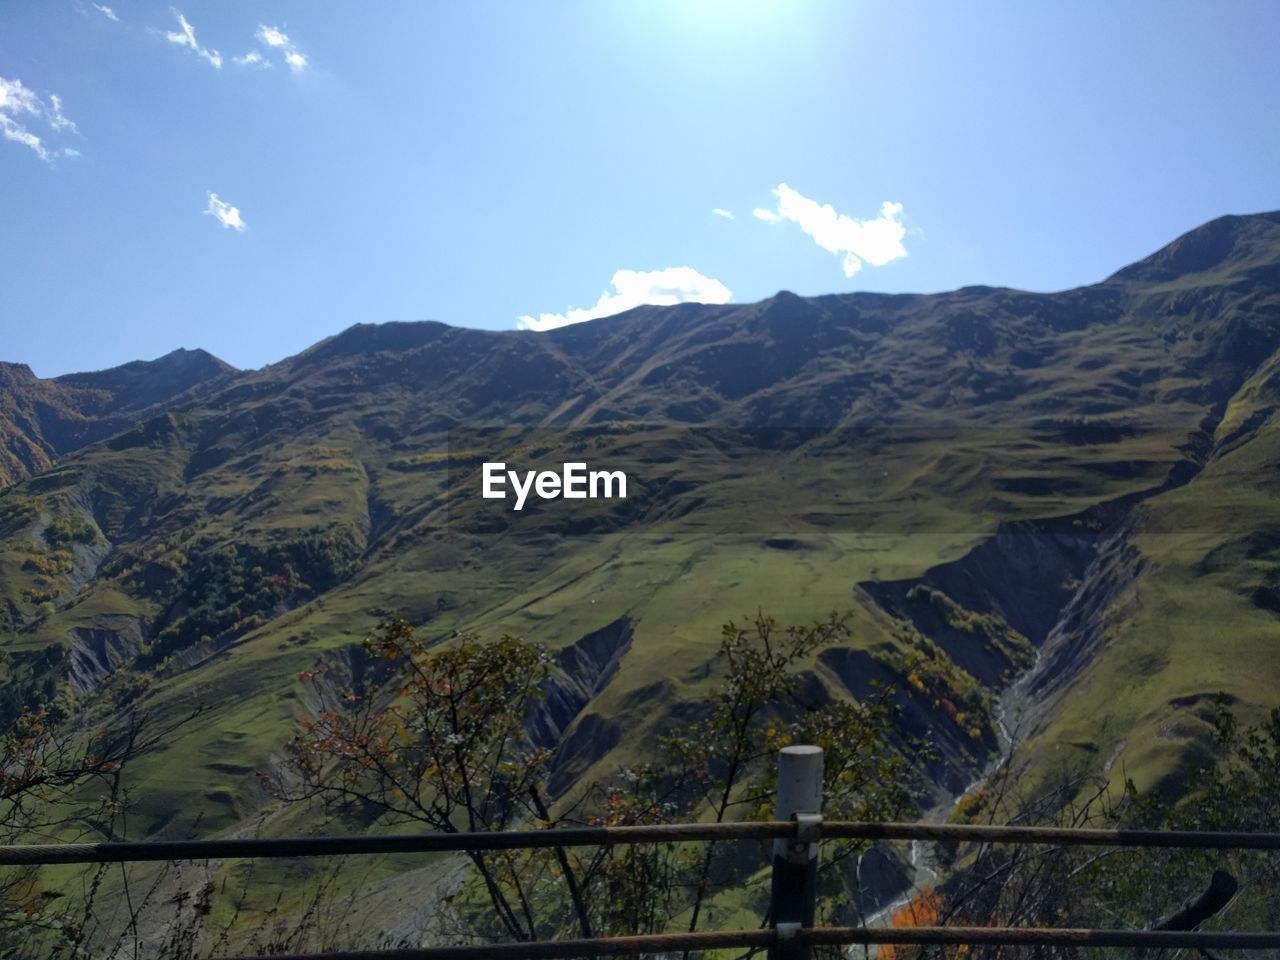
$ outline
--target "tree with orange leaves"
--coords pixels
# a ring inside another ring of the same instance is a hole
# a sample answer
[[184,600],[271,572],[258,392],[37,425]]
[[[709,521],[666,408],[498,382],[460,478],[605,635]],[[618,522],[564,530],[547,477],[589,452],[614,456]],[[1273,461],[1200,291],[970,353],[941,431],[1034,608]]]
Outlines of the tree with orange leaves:
[[[912,928],[938,925],[943,904],[941,896],[931,887],[926,886],[917,892],[909,901],[898,908],[891,916],[889,926],[894,929]],[[920,945],[886,944],[880,948],[878,955],[879,960],[918,960],[922,955],[923,949]]]

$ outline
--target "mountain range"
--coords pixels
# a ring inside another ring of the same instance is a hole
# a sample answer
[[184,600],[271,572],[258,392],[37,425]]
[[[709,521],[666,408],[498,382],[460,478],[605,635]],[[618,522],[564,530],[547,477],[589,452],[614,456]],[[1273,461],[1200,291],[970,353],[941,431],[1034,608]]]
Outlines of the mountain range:
[[[1095,285],[1049,294],[976,286],[936,295],[778,295],[756,304],[654,306],[544,333],[463,329],[432,322],[357,325],[263,370],[238,371],[198,349],[96,373],[40,380],[21,364],[0,364],[0,662],[8,713],[39,696],[73,704],[92,692],[174,716],[202,702],[206,718],[175,747],[144,758],[132,829],[137,837],[213,835],[255,822],[272,831],[297,827],[264,796],[254,772],[271,767],[308,706],[297,676],[321,663],[359,677],[369,668],[359,641],[385,615],[401,612],[433,639],[460,629],[527,635],[554,650],[557,670],[536,737],[558,748],[554,792],[636,759],[708,683],[721,623],[762,609],[787,622],[850,610],[856,644],[820,651],[808,667],[815,683],[860,697],[873,679],[897,684],[906,726],[939,742],[930,789],[952,799],[1014,739],[1031,779],[1067,764],[1173,791],[1188,761],[1208,751],[1212,697],[1222,692],[1246,714],[1276,705],[1280,684],[1280,213],[1218,218]],[[628,463],[638,495],[583,515],[547,507],[524,521],[471,497],[478,459],[585,449],[593,463]],[[483,449],[485,430],[514,430],[501,448]]]

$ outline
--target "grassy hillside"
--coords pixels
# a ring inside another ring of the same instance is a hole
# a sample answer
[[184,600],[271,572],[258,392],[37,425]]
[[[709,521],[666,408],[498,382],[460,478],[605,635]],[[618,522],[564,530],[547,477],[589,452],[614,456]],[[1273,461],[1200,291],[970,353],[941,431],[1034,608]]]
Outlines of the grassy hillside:
[[[811,669],[828,686],[860,695],[875,676],[899,682],[910,723],[937,736],[945,755],[931,771],[939,794],[958,792],[1000,746],[998,718],[1017,728],[1039,769],[1081,760],[1148,786],[1172,783],[1183,759],[1204,747],[1206,698],[1224,689],[1247,710],[1274,705],[1280,692],[1280,515],[1274,480],[1280,448],[1280,214],[1218,219],[1098,285],[1051,295],[978,287],[933,296],[777,296],[759,304],[648,308],[548,333],[484,332],[430,324],[359,325],[271,368],[236,375],[69,455],[29,431],[6,445],[33,475],[0,493],[0,627],[7,710],[40,693],[73,701],[92,689],[172,715],[204,703],[205,719],[178,744],[146,758],[130,829],[138,837],[222,833],[272,811],[257,782],[307,709],[296,677],[322,661],[352,667],[360,640],[379,619],[398,610],[436,639],[460,628],[522,634],[559,650],[605,628],[634,630],[620,669],[587,705],[566,718],[558,788],[644,755],[676,706],[706,689],[720,623],[762,608],[787,621],[851,608],[857,648],[819,653]],[[599,464],[626,463],[638,495],[582,513],[552,503],[519,518],[475,497],[482,426],[521,428],[503,449],[530,462],[576,450]],[[28,401],[6,380],[0,400],[15,409]],[[960,718],[940,705],[952,699],[974,705]]]

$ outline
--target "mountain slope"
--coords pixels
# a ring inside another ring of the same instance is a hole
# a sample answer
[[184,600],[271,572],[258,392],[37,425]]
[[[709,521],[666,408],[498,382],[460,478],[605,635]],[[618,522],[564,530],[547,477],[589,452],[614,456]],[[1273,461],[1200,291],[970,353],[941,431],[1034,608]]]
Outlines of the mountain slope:
[[[1146,785],[1171,782],[1183,757],[1205,748],[1205,698],[1223,689],[1250,710],[1280,695],[1280,560],[1275,485],[1280,347],[1280,214],[1218,219],[1098,285],[1051,295],[975,287],[932,296],[856,294],[803,298],[785,292],[758,304],[656,306],[548,333],[474,331],[432,323],[357,326],[262,371],[217,375],[181,404],[127,408],[125,378],[58,384],[112,395],[93,417],[137,416],[136,425],[79,449],[0,495],[0,626],[11,705],[30,691],[140,696],[163,714],[202,700],[212,713],[177,751],[151,757],[136,823],[140,835],[231,828],[267,805],[255,782],[305,709],[294,678],[321,661],[359,670],[358,640],[382,615],[401,610],[433,638],[463,627],[525,634],[566,652],[565,663],[612,662],[616,671],[569,678],[567,704],[547,725],[563,738],[557,788],[644,753],[680,703],[704,690],[720,623],[762,607],[782,619],[807,619],[835,607],[853,609],[857,647],[822,652],[811,669],[830,690],[861,694],[872,676],[899,681],[909,724],[937,735],[945,754],[931,771],[939,796],[958,792],[1001,747],[1000,716],[1020,728],[1027,757],[1044,769],[1068,759],[1135,775]],[[586,450],[591,462],[627,464],[637,495],[583,514],[542,506],[519,518],[474,498],[478,456],[534,456]],[[40,429],[47,458],[68,428]],[[499,445],[480,426],[522,427]],[[0,403],[36,409],[7,386]]]
[[137,361],[100,372],[73,374],[47,380],[38,379],[26,365],[0,362],[0,488],[33,473],[45,470],[59,457],[111,435],[163,410],[192,400],[230,378],[235,369],[202,350],[178,350],[154,361]]

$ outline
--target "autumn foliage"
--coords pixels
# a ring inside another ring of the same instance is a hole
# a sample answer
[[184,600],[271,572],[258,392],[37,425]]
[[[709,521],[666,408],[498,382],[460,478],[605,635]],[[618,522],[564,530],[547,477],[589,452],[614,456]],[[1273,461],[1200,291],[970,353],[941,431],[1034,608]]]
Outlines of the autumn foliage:
[[[938,926],[944,905],[942,896],[931,887],[925,886],[911,899],[896,910],[892,915],[889,926],[896,929]],[[886,944],[879,949],[878,960],[920,960],[925,948],[919,945],[908,945]],[[946,948],[945,956],[959,958],[965,955],[966,947]]]

